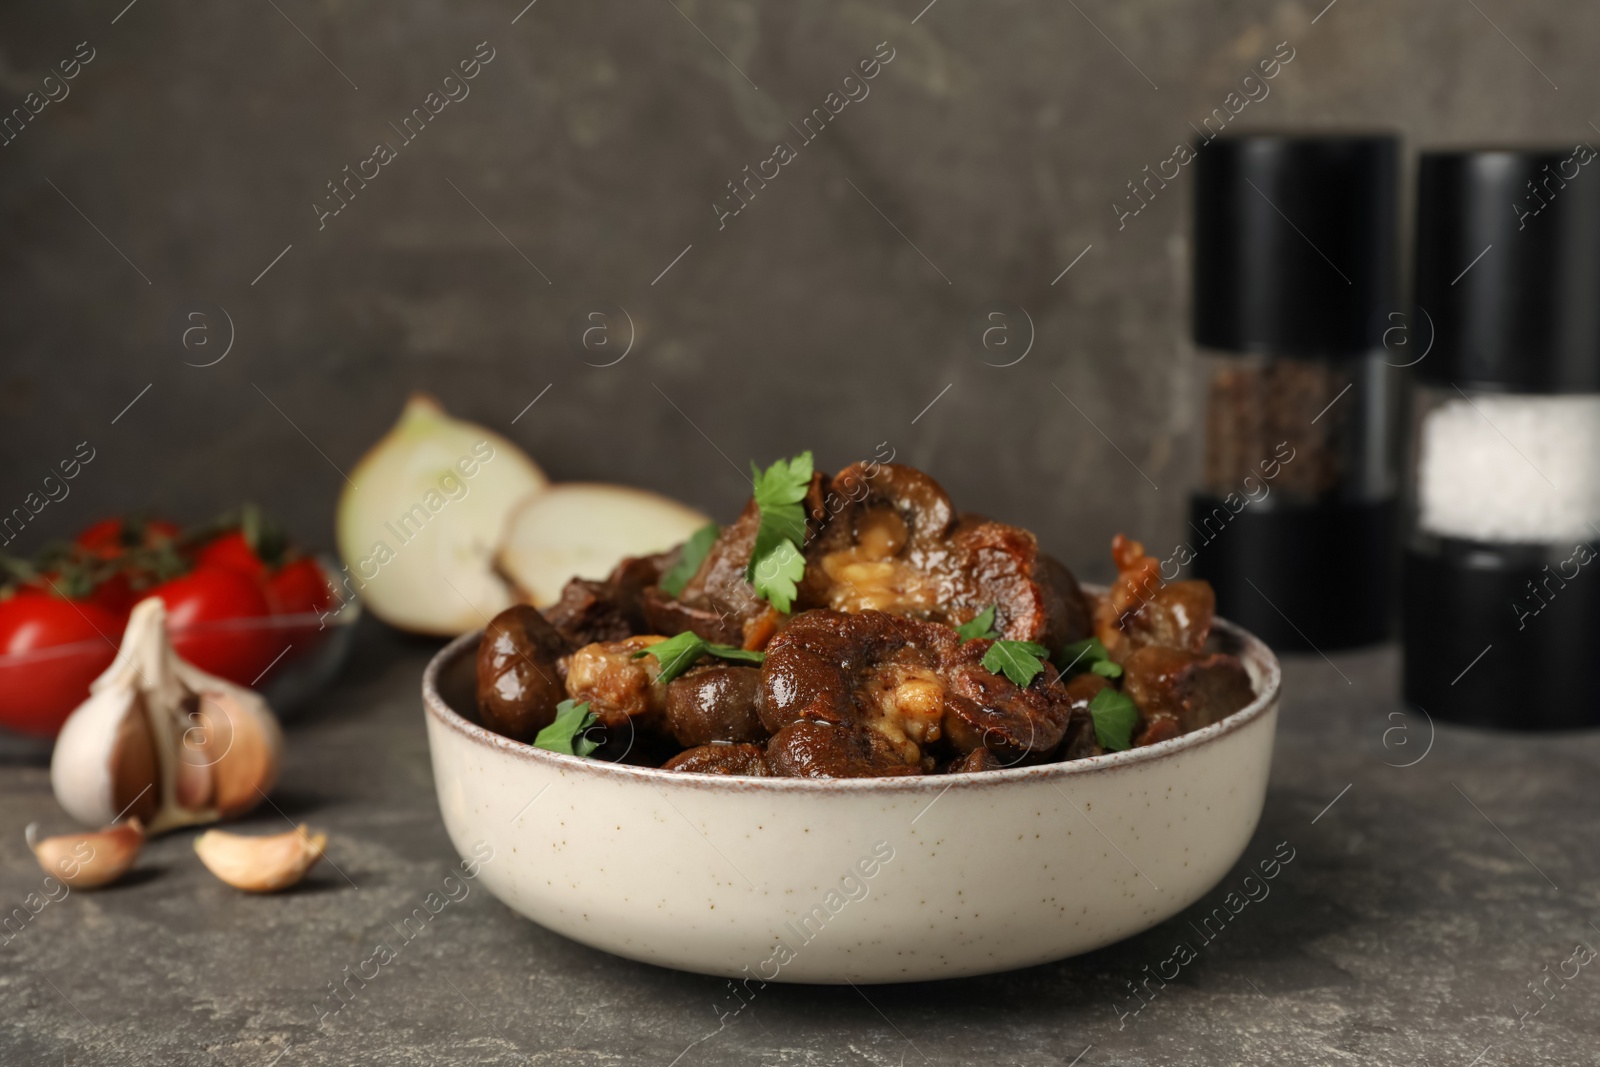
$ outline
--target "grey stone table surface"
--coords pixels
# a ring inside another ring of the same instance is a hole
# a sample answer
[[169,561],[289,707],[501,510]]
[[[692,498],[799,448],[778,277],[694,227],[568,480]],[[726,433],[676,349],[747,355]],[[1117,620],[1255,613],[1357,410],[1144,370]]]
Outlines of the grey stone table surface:
[[[330,1014],[329,986],[441,883],[457,861],[437,813],[418,691],[421,669],[437,645],[395,637],[375,626],[365,629],[343,678],[288,730],[289,757],[280,786],[244,826],[263,832],[303,819],[330,832],[329,859],[297,890],[278,897],[243,896],[214,880],[196,861],[186,832],[153,841],[124,885],[98,892],[74,892],[0,934],[0,1064],[214,1064],[247,1067],[365,1064],[953,1064],[1092,1065],[1389,1063],[1455,1065],[1594,1063],[1600,1058],[1600,976],[1583,969],[1580,942],[1600,946],[1596,840],[1600,735],[1504,736],[1438,726],[1397,703],[1395,650],[1290,658],[1267,810],[1237,869],[1196,907],[1140,936],[1082,957],[1006,974],[923,985],[765,988],[735,1017],[726,982],[612,958],[523,921],[479,888],[447,908],[341,1011]],[[60,822],[43,764],[15,758],[0,768],[0,897],[8,913],[41,885],[21,832],[31,819]],[[1294,854],[1269,889],[1206,944],[1188,926],[1285,841]],[[1184,939],[1199,956],[1145,1004],[1129,991]]]

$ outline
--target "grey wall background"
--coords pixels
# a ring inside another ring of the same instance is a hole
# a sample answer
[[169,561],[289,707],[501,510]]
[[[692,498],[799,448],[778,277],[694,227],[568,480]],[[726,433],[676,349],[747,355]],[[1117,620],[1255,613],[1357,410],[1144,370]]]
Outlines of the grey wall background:
[[[1190,175],[1185,172],[1120,231],[1112,205],[1285,40],[1296,56],[1234,126],[1394,127],[1417,144],[1596,140],[1600,10],[1556,0],[1067,1],[871,0],[783,3],[718,0],[423,2],[251,0],[222,4],[80,0],[0,9],[0,103],[12,108],[84,40],[96,57],[0,154],[0,510],[8,511],[84,439],[98,452],[65,501],[47,507],[12,548],[29,550],[98,516],[134,507],[198,519],[250,496],[284,517],[304,540],[327,547],[340,479],[416,388],[520,441],[556,478],[617,480],[655,487],[727,517],[747,490],[717,448],[742,465],[811,447],[828,468],[870,455],[881,440],[943,479],[961,505],[1027,524],[1080,572],[1105,573],[1105,541],[1120,528],[1159,544],[1177,539],[1195,446],[1194,357],[1185,344]],[[871,87],[720,233],[711,204],[804,116],[885,40],[896,54]],[[311,205],[379,140],[485,40],[496,54],[461,102],[451,104],[322,231]],[[985,365],[969,334],[974,315],[996,301],[1026,308],[1037,334],[1028,358],[1006,369]],[[590,367],[568,338],[568,319],[600,304],[627,308],[638,342],[618,366]],[[223,362],[180,346],[173,316],[195,300],[226,308],[237,338]]]

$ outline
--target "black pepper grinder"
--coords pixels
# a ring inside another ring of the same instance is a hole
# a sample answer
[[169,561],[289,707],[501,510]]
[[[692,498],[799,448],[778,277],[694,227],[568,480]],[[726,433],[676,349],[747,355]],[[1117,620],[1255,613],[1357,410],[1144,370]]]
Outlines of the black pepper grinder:
[[1177,559],[1214,586],[1220,613],[1249,628],[1278,650],[1335,649],[1379,642],[1389,633],[1396,524],[1398,373],[1382,343],[1398,305],[1397,216],[1399,140],[1393,135],[1305,136],[1245,134],[1206,141],[1196,158],[1193,324],[1204,377],[1204,462],[1199,487],[1192,493],[1188,537]]
[[1415,299],[1434,329],[1429,352],[1413,369],[1403,571],[1404,696],[1433,717],[1477,725],[1529,730],[1600,725],[1600,163],[1591,144],[1549,149],[1476,149],[1423,153],[1419,168]]

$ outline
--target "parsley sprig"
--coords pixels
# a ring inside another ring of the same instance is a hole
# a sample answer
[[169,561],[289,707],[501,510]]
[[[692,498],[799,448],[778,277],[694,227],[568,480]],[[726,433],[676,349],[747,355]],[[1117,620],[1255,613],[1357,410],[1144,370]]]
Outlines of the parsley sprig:
[[981,665],[992,673],[1003,674],[1018,686],[1027,686],[1033,678],[1044,670],[1049,651],[1045,646],[1033,642],[1003,639],[994,641],[981,660]]
[[1107,687],[1096,693],[1090,702],[1088,708],[1092,716],[1096,738],[1100,745],[1108,751],[1122,751],[1131,747],[1132,732],[1139,719],[1138,709],[1131,698],[1119,690]]
[[760,523],[746,574],[756,592],[781,612],[788,613],[797,594],[797,584],[804,576],[804,558],[799,550],[805,541],[806,519],[803,502],[813,476],[813,457],[809,450],[787,461],[778,460],[763,472],[751,463],[754,498],[760,511]]
[[970,620],[956,627],[958,635],[965,641],[977,639],[996,639],[1001,635],[993,629],[996,613],[996,606],[992,605]]
[[587,757],[599,746],[599,742],[586,737],[586,731],[594,725],[598,718],[590,711],[590,702],[576,703],[568,698],[558,703],[556,720],[538,732],[533,744],[538,747],[562,754]]
[[692,631],[686,631],[634,653],[634,659],[649,655],[655,657],[661,666],[656,681],[664,684],[683,674],[701,657],[708,654],[727,660],[759,665],[764,662],[764,653],[727,645],[708,642]]
[[1120,678],[1123,672],[1121,666],[1110,659],[1108,650],[1096,636],[1064,646],[1054,658],[1062,666],[1063,677],[1069,677],[1088,671],[1108,679]]
[[663,574],[658,584],[661,589],[673,597],[679,596],[687,583],[696,573],[720,533],[720,529],[716,523],[711,523],[696,531],[684,542],[677,562]]

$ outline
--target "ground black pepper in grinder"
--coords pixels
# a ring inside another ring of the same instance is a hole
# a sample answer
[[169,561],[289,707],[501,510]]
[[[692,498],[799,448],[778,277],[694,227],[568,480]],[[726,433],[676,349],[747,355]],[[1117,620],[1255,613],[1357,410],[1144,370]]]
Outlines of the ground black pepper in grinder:
[[1397,214],[1399,142],[1393,135],[1310,136],[1245,134],[1208,140],[1197,153],[1193,325],[1205,370],[1204,459],[1200,484],[1191,497],[1189,539],[1177,559],[1216,588],[1219,612],[1247,626],[1277,649],[1342,648],[1380,641],[1389,631],[1396,511],[1397,372],[1382,344],[1390,313],[1398,309]]

